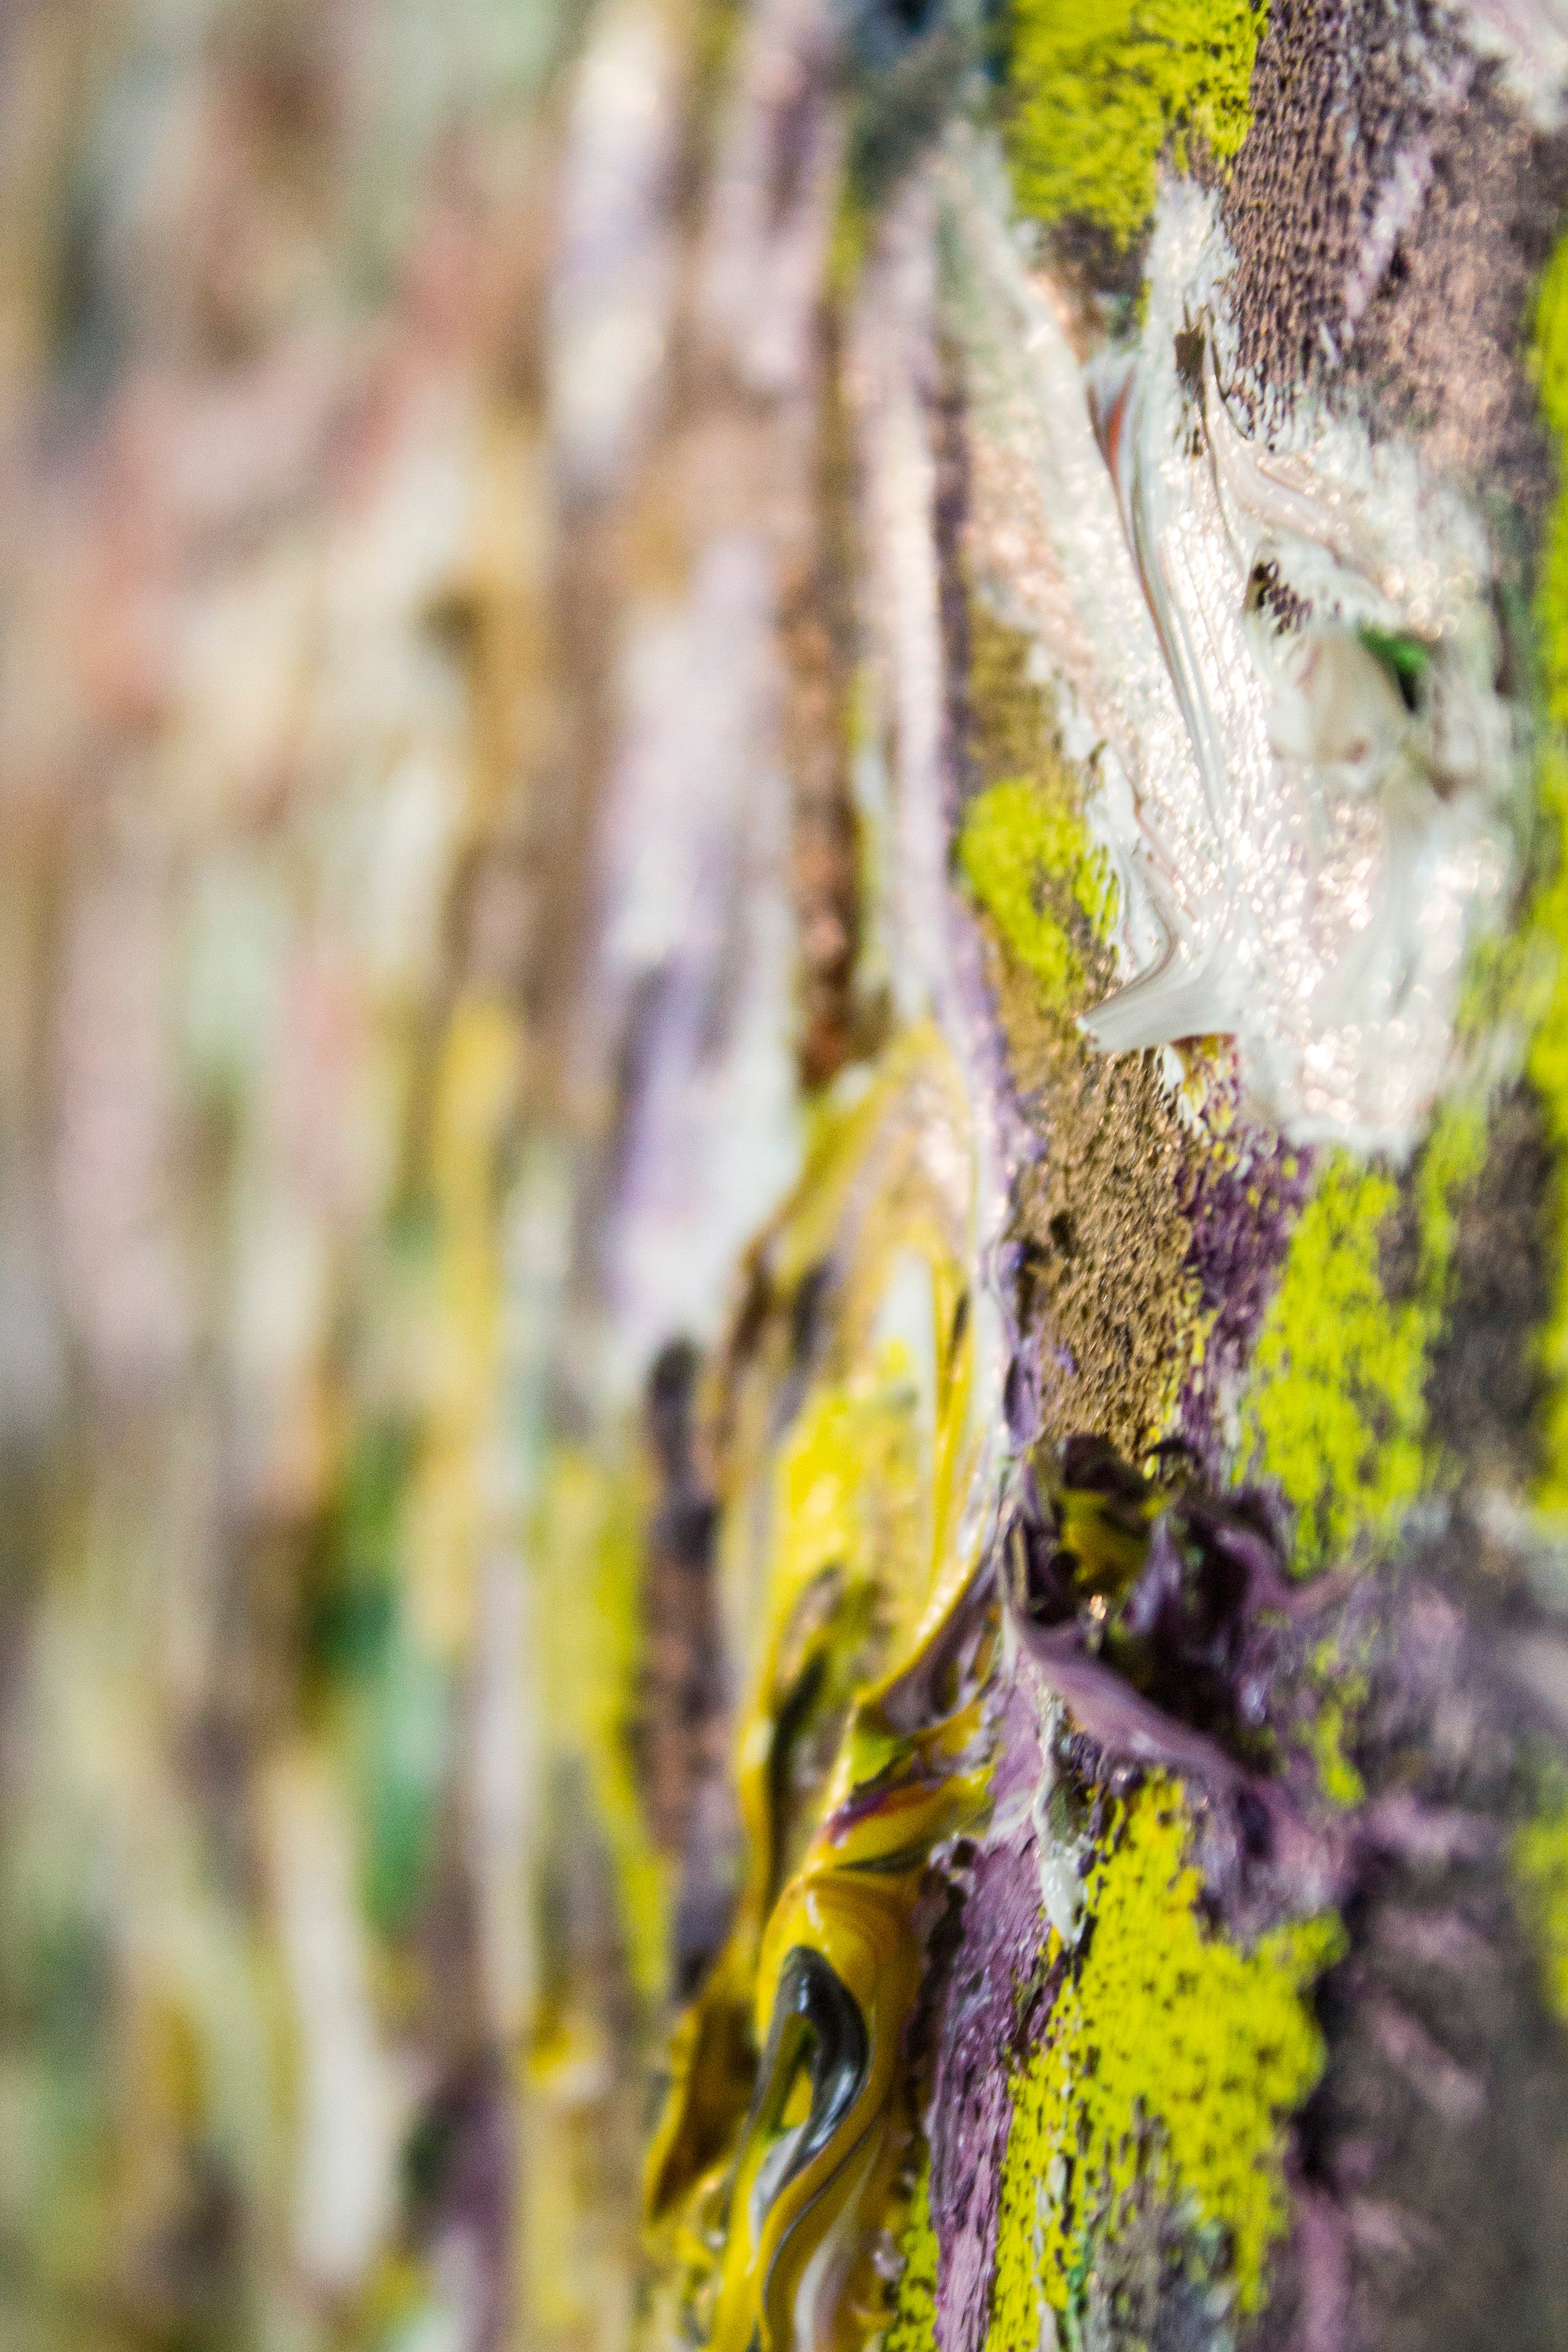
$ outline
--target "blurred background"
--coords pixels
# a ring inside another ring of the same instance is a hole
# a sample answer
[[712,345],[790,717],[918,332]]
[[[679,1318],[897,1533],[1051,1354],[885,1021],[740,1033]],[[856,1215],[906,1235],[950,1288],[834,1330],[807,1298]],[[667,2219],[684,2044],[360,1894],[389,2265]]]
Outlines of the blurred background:
[[[683,1528],[704,1509],[682,1454],[691,1349],[717,1327],[728,1264],[797,1163],[799,1079],[829,1076],[848,1052],[842,780],[784,811],[767,619],[789,563],[788,353],[761,383],[677,362],[705,227],[727,14],[666,1],[9,0],[0,12],[0,2341],[9,2352],[447,2352],[620,2345],[633,2308],[637,2157],[671,1970],[711,1948],[726,1890],[675,1867],[715,1790],[710,1624]],[[641,1657],[647,1580],[664,1577],[663,1639]]]

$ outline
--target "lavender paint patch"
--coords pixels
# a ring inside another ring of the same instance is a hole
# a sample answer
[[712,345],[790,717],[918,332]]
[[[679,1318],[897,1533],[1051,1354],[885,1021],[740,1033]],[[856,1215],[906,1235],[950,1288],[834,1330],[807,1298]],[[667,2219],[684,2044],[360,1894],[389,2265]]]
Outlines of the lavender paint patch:
[[1181,1205],[1193,1228],[1187,1265],[1199,1282],[1203,1312],[1212,1318],[1202,1360],[1183,1386],[1176,1431],[1209,1477],[1219,1475],[1222,1457],[1230,1448],[1236,1393],[1262,1326],[1268,1299],[1285,1258],[1290,1231],[1310,1188],[1313,1161],[1311,1150],[1248,1136],[1233,1154],[1195,1157],[1184,1174]]

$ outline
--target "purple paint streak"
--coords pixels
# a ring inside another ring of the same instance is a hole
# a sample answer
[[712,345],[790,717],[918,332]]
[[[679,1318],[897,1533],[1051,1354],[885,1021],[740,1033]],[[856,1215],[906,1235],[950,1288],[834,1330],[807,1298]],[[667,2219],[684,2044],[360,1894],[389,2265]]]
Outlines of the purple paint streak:
[[1226,1165],[1207,1156],[1190,1162],[1183,1179],[1181,1205],[1193,1228],[1187,1265],[1198,1278],[1203,1310],[1215,1316],[1203,1362],[1184,1384],[1179,1406],[1178,1433],[1209,1476],[1218,1476],[1226,1443],[1225,1422],[1256,1341],[1288,1247],[1290,1232],[1310,1189],[1313,1162],[1311,1151],[1256,1137],[1243,1139],[1236,1163]]
[[1022,1815],[1015,1832],[980,1852],[968,1871],[961,1936],[946,1982],[928,2129],[931,2153],[931,2201],[938,2248],[936,2335],[941,2352],[981,2352],[988,2328],[1001,2173],[1011,2120],[1011,2074],[1037,2018],[1020,2000],[1044,1940],[1037,1837],[1022,1800],[1039,1784],[1044,1768],[1034,1706],[1025,1688],[1015,1680],[1001,1719],[994,1791],[999,1816]]

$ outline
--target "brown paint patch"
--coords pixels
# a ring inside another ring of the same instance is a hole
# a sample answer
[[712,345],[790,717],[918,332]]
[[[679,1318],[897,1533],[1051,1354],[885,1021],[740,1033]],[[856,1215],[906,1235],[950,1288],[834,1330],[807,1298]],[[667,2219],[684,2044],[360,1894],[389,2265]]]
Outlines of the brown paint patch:
[[[1040,1161],[1021,1172],[1015,1197],[1014,1234],[1025,1246],[1018,1307],[1027,1343],[1037,1355],[1046,1438],[1057,1440],[1083,1428],[1103,1432],[1128,1458],[1139,1459],[1164,1432],[1199,1314],[1198,1285],[1189,1266],[1192,1230],[1180,1206],[1184,1140],[1152,1055],[1104,1055],[1089,1051],[1076,1024],[1079,1006],[1046,1005],[1037,978],[1009,952],[983,917],[990,975],[1020,1105],[1046,1144]],[[1024,776],[1050,798],[1079,803],[1079,787],[1062,760],[1052,698],[1028,676],[1030,640],[973,598],[970,608],[970,755],[982,787]],[[1114,979],[1111,957],[1075,907],[1068,925],[1088,977],[1085,1003],[1103,993]]]
[[1079,1429],[1100,1431],[1130,1459],[1138,1460],[1164,1433],[1200,1309],[1196,1283],[1189,1268],[1191,1229],[1178,1204],[1183,1157],[1180,1131],[1151,1055],[1100,1055],[1089,1052],[1068,1024],[1042,1011],[1034,977],[994,941],[989,959],[1013,1074],[1047,1149],[1040,1161],[1019,1177],[1014,1228],[1026,1248],[1020,1284],[1020,1315],[1037,1352],[1046,1437],[1055,1442]]
[[793,878],[799,945],[801,1015],[799,1072],[807,1089],[826,1085],[849,1061],[869,1057],[886,1039],[886,1012],[859,983],[862,843],[851,778],[853,706],[861,634],[855,602],[859,557],[856,509],[858,488],[850,413],[846,397],[842,318],[833,295],[824,296],[816,321],[816,376],[811,461],[814,498],[804,547],[785,568],[780,602],[779,644],[784,666],[784,747],[794,794]]
[[1241,371],[1257,391],[1288,400],[1300,383],[1369,394],[1375,425],[1420,434],[1432,464],[1495,496],[1500,489],[1537,520],[1554,479],[1520,355],[1533,282],[1557,229],[1563,190],[1564,142],[1537,135],[1501,88],[1496,67],[1475,60],[1452,26],[1406,0],[1275,0],[1252,79],[1254,120],[1225,197],[1225,224],[1238,259],[1235,289]]

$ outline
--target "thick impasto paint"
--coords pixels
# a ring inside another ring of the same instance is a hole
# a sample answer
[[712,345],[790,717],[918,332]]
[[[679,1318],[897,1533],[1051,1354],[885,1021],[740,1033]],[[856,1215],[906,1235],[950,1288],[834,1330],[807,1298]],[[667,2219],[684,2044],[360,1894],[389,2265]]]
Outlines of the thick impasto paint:
[[8,257],[0,275],[0,2341],[20,2352],[1561,2352],[1568,2325],[1568,37],[1542,0],[27,0],[0,15]]

